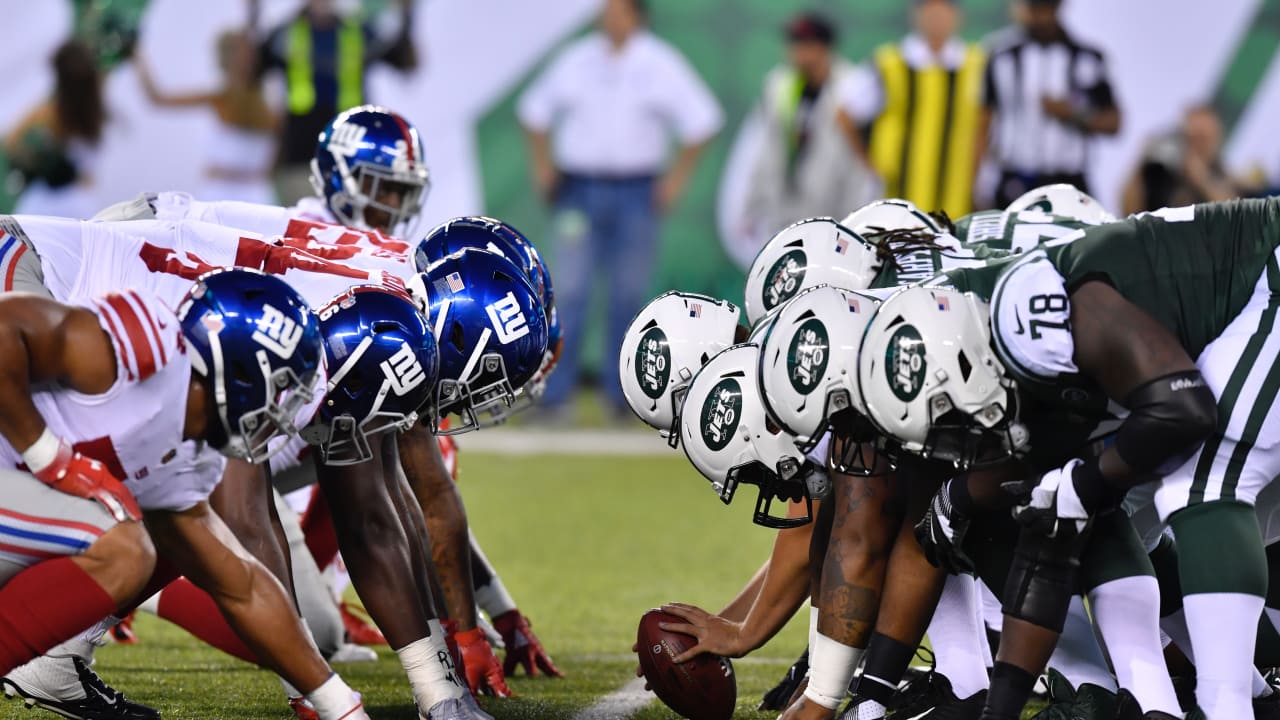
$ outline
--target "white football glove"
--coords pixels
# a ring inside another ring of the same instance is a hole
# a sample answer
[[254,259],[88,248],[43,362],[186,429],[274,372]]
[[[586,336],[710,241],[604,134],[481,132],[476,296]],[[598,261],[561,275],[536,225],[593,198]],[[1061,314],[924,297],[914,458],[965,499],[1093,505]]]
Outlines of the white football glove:
[[1013,510],[1014,517],[1023,525],[1052,538],[1081,534],[1090,518],[1075,490],[1073,479],[1075,469],[1084,463],[1079,459],[1073,459],[1061,468],[1047,472],[1036,481],[1008,484],[1006,488],[1021,496],[1021,501]]

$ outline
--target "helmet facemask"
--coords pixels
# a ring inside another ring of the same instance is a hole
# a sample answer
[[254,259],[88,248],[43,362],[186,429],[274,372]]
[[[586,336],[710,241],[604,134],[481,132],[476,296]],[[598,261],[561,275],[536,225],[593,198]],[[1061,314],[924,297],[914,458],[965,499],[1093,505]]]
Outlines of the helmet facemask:
[[284,367],[272,370],[265,350],[256,351],[257,369],[264,376],[267,393],[260,406],[239,412],[235,424],[230,420],[233,410],[229,408],[227,382],[249,383],[248,375],[253,369],[240,367],[226,368],[220,342],[215,331],[208,335],[214,366],[211,377],[198,353],[191,353],[193,368],[209,382],[212,388],[220,426],[209,438],[210,444],[225,455],[257,464],[266,461],[276,452],[284,447],[284,443],[272,443],[276,438],[296,434],[295,417],[314,397],[313,385],[316,379],[314,373],[304,378],[297,376],[291,368]]
[[[814,470],[807,461],[799,462],[792,458],[786,458],[779,462],[776,471],[767,467],[758,460],[730,469],[723,484],[711,483],[725,505],[731,503],[739,485],[753,485],[759,488],[753,512],[753,523],[772,529],[787,529],[801,527],[813,521],[812,499],[804,476],[812,474]],[[771,512],[774,499],[786,502],[805,502],[806,512],[803,518],[792,518],[785,515],[776,515]]]
[[[478,367],[475,372],[465,373],[463,380],[439,379],[436,392],[436,411],[433,415],[433,431],[440,435],[455,435],[504,423],[517,409],[517,390],[510,381],[502,355],[495,353],[487,353],[478,357]],[[450,423],[449,428],[441,429],[441,420],[450,414],[458,416],[460,423]]]

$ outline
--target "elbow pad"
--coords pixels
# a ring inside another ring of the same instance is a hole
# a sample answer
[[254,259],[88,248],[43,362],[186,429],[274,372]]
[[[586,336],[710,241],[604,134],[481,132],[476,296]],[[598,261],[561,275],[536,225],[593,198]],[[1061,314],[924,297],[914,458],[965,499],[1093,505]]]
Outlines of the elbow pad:
[[1198,370],[1168,374],[1144,384],[1131,392],[1124,403],[1130,412],[1117,433],[1115,447],[1120,456],[1135,472],[1166,474],[1185,462],[1217,428],[1217,400]]

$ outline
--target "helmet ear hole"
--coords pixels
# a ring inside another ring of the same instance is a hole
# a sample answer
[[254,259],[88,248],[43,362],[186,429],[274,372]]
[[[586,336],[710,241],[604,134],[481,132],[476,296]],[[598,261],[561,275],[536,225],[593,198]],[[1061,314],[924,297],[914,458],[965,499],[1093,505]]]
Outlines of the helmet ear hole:
[[455,322],[450,325],[449,340],[450,344],[454,347],[457,352],[461,353],[465,351],[465,336],[464,329],[460,323]]
[[507,274],[495,269],[492,276],[495,281],[504,282],[508,283],[514,280]]
[[373,324],[372,329],[373,334],[376,335],[395,331],[401,327],[396,323],[391,321],[378,321]]

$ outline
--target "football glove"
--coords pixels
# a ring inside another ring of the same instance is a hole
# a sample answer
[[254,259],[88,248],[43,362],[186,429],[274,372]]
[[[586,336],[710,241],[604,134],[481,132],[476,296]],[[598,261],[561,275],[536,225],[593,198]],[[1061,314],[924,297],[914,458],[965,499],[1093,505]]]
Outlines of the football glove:
[[57,491],[95,501],[104,507],[117,522],[141,519],[142,513],[135,499],[129,491],[103,464],[76,451],[64,440],[59,440],[56,454],[52,461],[38,469],[30,468],[34,476]]
[[557,668],[532,630],[527,617],[523,616],[517,608],[493,617],[494,626],[502,637],[506,652],[503,668],[504,674],[514,674],[518,666],[522,666],[530,677],[536,676],[540,671],[551,677],[564,678],[563,673]]
[[927,559],[931,564],[952,574],[974,574],[974,565],[962,548],[963,541],[971,522],[969,518],[954,508],[950,498],[950,486],[954,479],[944,484],[935,495],[924,517],[915,527],[915,535]]
[[490,695],[498,697],[509,697],[513,694],[506,684],[504,673],[482,628],[477,627],[464,631],[459,631],[455,636],[462,656],[468,684],[474,695]]
[[1061,538],[1077,536],[1083,532],[1089,520],[1089,516],[1075,490],[1073,479],[1075,470],[1084,463],[1081,459],[1073,459],[1061,468],[1049,471],[1036,480],[1028,480],[1017,483],[1006,483],[1003,488],[1021,499],[1014,509],[1013,515],[1024,527],[1051,538]]

